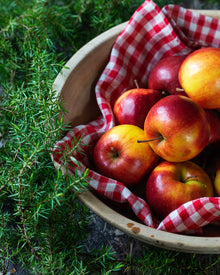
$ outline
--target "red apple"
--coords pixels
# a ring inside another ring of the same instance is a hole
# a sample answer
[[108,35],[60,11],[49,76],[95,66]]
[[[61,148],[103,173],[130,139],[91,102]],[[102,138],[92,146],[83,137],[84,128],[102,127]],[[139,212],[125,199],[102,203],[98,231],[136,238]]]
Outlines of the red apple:
[[157,101],[163,97],[163,93],[160,91],[149,89],[137,88],[126,91],[122,94],[116,101],[114,105],[113,112],[115,116],[117,125],[118,124],[128,124],[135,125],[143,129],[144,127],[144,122],[147,114],[150,109]]
[[179,69],[182,63],[185,58],[185,56],[170,56],[161,59],[152,70],[149,75],[148,82],[148,86],[149,88],[168,92],[171,94],[186,95],[184,91],[180,91],[181,87],[178,77]]
[[220,152],[220,140],[216,142],[209,144],[206,147],[201,153],[191,160],[192,161],[202,167],[210,177],[213,183],[214,181],[216,170],[216,165],[218,158],[219,160]]
[[202,48],[191,53],[183,62],[180,68],[179,73],[179,81],[182,87],[185,91],[188,96],[200,104],[203,108],[210,109],[215,109],[220,108],[220,48],[208,47],[206,48]]
[[210,132],[210,127],[208,121],[207,121],[205,112],[201,106],[188,97],[176,95],[170,95],[158,101],[150,110],[146,118],[144,127],[148,142],[153,150],[162,158],[168,161],[176,162],[180,162],[192,159],[202,151],[208,143]]
[[217,196],[220,196],[220,158],[217,162],[215,169],[216,167],[215,171],[214,184],[214,186],[215,192]]
[[210,135],[209,139],[208,144],[212,144],[218,142],[216,141],[220,141],[220,114],[215,110],[205,110],[207,119],[209,123],[210,127]]
[[120,181],[126,185],[133,186],[137,184],[155,165],[158,157],[153,151],[147,143],[140,144],[136,143],[138,138],[142,139],[146,139],[146,137],[143,129],[133,125],[127,125],[119,125],[112,128],[102,135],[96,144],[93,153],[94,163],[98,172],[103,175],[116,180]]
[[153,212],[158,218],[162,219],[166,217],[169,213],[176,209],[183,204],[187,202],[198,198],[205,197],[210,197],[214,196],[212,183],[207,173],[199,166],[193,162],[189,161],[178,163],[164,161],[154,168],[149,177],[146,184],[146,199],[149,205]]

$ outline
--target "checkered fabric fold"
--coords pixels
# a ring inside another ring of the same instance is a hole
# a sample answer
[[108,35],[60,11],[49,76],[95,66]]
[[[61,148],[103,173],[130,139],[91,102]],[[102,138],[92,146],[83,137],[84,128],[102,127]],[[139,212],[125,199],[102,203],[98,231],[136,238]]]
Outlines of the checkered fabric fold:
[[212,198],[202,198],[186,203],[171,213],[162,221],[158,221],[152,214],[146,202],[141,198],[137,196],[122,183],[106,177],[94,171],[92,160],[92,151],[95,144],[100,136],[115,125],[112,108],[116,99],[126,90],[134,88],[136,79],[141,87],[146,87],[148,76],[150,72],[157,62],[162,58],[171,55],[186,55],[196,49],[207,46],[220,47],[220,20],[198,14],[178,6],[174,5],[168,5],[160,9],[152,0],[147,0],[136,10],[123,31],[117,38],[112,49],[109,61],[96,85],[95,91],[98,104],[101,111],[101,116],[87,125],[80,125],[70,130],[62,140],[58,141],[54,149],[53,157],[56,162],[63,164],[63,151],[71,151],[78,137],[82,139],[77,152],[73,150],[69,162],[69,169],[74,172],[76,170],[79,172],[89,168],[89,185],[94,191],[107,198],[116,202],[122,203],[126,202],[141,221],[151,227],[170,232],[192,232],[202,233],[202,227],[207,224],[220,221],[220,198],[216,197]]

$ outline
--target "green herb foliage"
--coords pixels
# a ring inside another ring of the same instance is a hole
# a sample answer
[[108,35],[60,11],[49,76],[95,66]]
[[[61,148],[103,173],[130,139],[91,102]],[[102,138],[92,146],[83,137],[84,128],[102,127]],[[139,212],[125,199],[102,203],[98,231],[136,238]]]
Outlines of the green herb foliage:
[[[117,272],[122,273],[130,269],[140,272],[160,273],[162,269],[164,274],[173,274],[172,264],[180,254],[163,251],[159,249],[146,247],[141,258],[134,259],[128,257],[123,261],[118,261],[110,246],[88,252],[84,247],[83,243],[89,231],[89,221],[90,211],[78,201],[78,194],[87,190],[87,170],[81,175],[65,175],[55,169],[50,156],[54,144],[63,131],[69,125],[63,125],[59,115],[63,108],[61,103],[52,89],[52,85],[57,75],[68,59],[82,46],[97,35],[115,25],[128,20],[135,10],[144,1],[120,0],[113,0],[109,1],[99,0],[1,0],[0,11],[0,141],[0,263],[0,273],[7,274],[9,262],[19,262],[33,274],[108,274]],[[189,273],[189,266],[193,265],[195,273],[202,270],[200,260],[194,255],[184,255],[183,269]],[[181,1],[168,1],[162,0],[157,2],[160,7],[168,3],[177,3]],[[216,265],[220,258],[210,256],[210,265]],[[77,150],[78,139],[72,150]]]

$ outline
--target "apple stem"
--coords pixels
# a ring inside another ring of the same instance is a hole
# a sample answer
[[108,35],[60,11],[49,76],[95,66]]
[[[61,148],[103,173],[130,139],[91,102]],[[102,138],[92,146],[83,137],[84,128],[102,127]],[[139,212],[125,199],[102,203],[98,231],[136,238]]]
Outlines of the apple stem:
[[199,180],[195,178],[198,178],[197,177],[196,175],[192,175],[187,177],[183,180],[184,183],[188,181],[189,180],[194,178],[194,179]]
[[134,82],[137,89],[138,88],[139,90],[139,86],[137,80],[135,78]]
[[183,92],[186,91],[182,88],[178,88],[177,86],[176,91],[179,92]]
[[156,140],[163,139],[163,136],[158,136],[158,137],[146,140],[137,140],[137,143],[148,142],[155,141]]

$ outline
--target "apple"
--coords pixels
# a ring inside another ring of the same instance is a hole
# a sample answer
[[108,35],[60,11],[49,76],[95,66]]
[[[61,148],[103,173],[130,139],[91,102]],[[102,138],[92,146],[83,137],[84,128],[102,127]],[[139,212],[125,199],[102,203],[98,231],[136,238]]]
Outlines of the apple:
[[157,101],[163,97],[163,93],[160,91],[155,90],[151,89],[138,88],[134,88],[127,91],[122,94],[116,101],[113,108],[113,112],[115,116],[117,125],[118,124],[128,124],[135,125],[143,129],[144,127],[144,122],[147,114],[150,109]]
[[[176,95],[170,95],[163,98],[156,103],[150,110],[145,120],[144,128],[148,142],[155,153],[165,160],[173,162],[180,162],[189,160],[193,158],[197,155],[204,149],[208,142],[210,134],[210,127],[206,117],[205,111],[203,109],[200,105],[188,97]],[[142,142],[140,139],[138,142]]]
[[214,195],[213,186],[211,180],[206,172],[198,165],[191,161],[181,162],[175,163],[173,162],[163,161],[153,169],[148,178],[146,185],[146,199],[152,211],[158,218],[163,219],[170,213],[186,202],[199,198],[204,197],[213,197]]
[[217,162],[215,174],[214,181],[214,186],[215,192],[217,196],[220,196],[220,158]]
[[171,94],[186,95],[184,91],[181,88],[178,77],[179,69],[181,65],[185,58],[185,56],[169,56],[161,59],[155,66],[152,70],[149,75],[148,82],[148,88],[169,92]]
[[210,110],[206,109],[205,111],[207,119],[209,123],[210,127],[210,135],[209,139],[208,144],[212,144],[218,142],[216,141],[220,141],[220,114],[215,110]]
[[202,167],[210,177],[213,183],[216,173],[216,164],[219,158],[220,154],[220,140],[213,143],[209,144],[206,147],[201,153],[191,160],[192,161]]
[[134,125],[124,124],[115,126],[103,134],[98,140],[94,148],[93,157],[95,166],[98,172],[103,175],[121,182],[128,186],[133,186],[137,184],[156,164],[158,157],[151,148],[148,143],[138,144],[137,141],[138,138],[142,139],[146,139],[144,130]]
[[220,108],[220,48],[209,47],[196,50],[187,56],[183,62],[179,70],[179,81],[182,87],[185,91],[188,96],[200,104],[203,108],[208,109],[215,109]]

